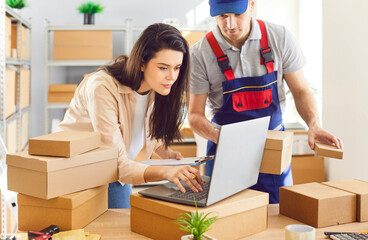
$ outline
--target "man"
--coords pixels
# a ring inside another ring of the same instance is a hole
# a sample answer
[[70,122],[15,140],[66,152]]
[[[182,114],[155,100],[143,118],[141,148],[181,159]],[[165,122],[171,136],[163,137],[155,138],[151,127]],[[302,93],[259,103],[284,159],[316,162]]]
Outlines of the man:
[[[256,20],[251,16],[254,10],[255,0],[209,0],[211,17],[215,17],[217,24],[216,28],[191,48],[192,71],[191,76],[191,90],[189,105],[189,122],[194,131],[204,138],[208,139],[207,154],[214,154],[221,125],[267,116],[271,116],[269,130],[284,130],[282,118],[282,112],[285,106],[285,93],[284,84],[287,84],[293,95],[298,112],[309,127],[308,134],[308,143],[313,150],[315,140],[342,148],[342,141],[330,133],[321,128],[315,102],[312,94],[307,85],[302,69],[306,62],[300,49],[289,32],[282,26]],[[266,174],[260,173],[257,184],[251,188],[270,193],[270,203],[277,203],[279,199],[279,187],[293,184],[290,166],[280,175]],[[207,98],[213,119],[210,123],[205,116],[205,108]],[[210,175],[212,170],[213,162],[208,162],[206,166],[206,174]]]

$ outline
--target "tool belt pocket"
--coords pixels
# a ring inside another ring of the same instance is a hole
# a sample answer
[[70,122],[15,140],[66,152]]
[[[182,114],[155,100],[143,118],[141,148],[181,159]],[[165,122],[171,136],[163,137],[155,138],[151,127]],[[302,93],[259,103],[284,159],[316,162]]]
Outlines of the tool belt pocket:
[[250,91],[233,93],[232,95],[233,109],[238,112],[250,110],[260,109],[268,107],[272,102],[272,88],[261,91]]

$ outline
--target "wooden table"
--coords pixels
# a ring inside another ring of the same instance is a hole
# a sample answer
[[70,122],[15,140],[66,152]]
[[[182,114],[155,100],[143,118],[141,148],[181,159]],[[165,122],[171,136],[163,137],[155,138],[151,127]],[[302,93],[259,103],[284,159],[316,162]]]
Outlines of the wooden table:
[[[130,209],[110,209],[84,228],[88,232],[100,234],[103,240],[117,239],[122,240],[130,239],[134,240],[149,239],[148,238],[130,231]],[[285,239],[284,227],[290,224],[303,224],[303,223],[279,214],[279,204],[273,204],[268,206],[268,230],[250,236],[242,239],[261,240],[281,240]],[[325,239],[324,234],[325,231],[350,231],[355,232],[364,231],[368,231],[368,222],[360,223],[355,222],[355,223],[344,224],[340,225],[316,229],[316,240]]]

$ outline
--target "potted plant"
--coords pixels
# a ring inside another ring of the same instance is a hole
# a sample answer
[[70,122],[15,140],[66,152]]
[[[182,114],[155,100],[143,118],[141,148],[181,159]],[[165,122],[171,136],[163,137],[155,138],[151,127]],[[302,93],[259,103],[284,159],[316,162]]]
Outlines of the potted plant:
[[103,11],[104,7],[99,3],[97,3],[89,1],[89,2],[82,3],[77,9],[79,10],[79,12],[84,14],[84,24],[94,24],[94,16],[96,13],[100,13]]
[[190,233],[190,235],[186,235],[181,238],[183,240],[215,240],[215,238],[213,238],[205,234],[204,233],[208,230],[212,223],[213,223],[218,220],[218,216],[208,218],[209,214],[211,214],[211,212],[206,214],[202,213],[198,213],[198,210],[197,205],[195,199],[194,199],[196,211],[194,212],[186,213],[182,213],[178,215],[180,216],[176,219],[176,223],[179,225],[179,229],[180,229],[186,232]]
[[14,9],[21,9],[26,6],[26,4],[25,0],[6,0],[6,4],[10,7]]

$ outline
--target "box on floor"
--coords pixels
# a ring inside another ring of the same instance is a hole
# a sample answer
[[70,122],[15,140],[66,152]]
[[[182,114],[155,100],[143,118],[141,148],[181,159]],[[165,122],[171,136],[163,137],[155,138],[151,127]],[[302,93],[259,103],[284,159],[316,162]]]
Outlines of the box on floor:
[[318,228],[353,222],[356,220],[356,195],[351,193],[331,187],[318,183],[307,183],[303,184],[283,187],[280,188],[279,197],[280,214],[281,214],[300,221],[311,226]]
[[263,156],[260,171],[261,173],[276,174],[280,175],[289,165],[291,161],[292,149],[293,133],[291,132],[281,131],[269,130],[267,134],[266,142],[265,144]]
[[100,146],[100,134],[97,132],[71,131],[62,131],[36,137],[29,139],[29,154],[34,155],[52,156],[67,157],[72,157],[77,155],[91,150],[96,148]]
[[345,180],[326,182],[321,183],[327,185],[329,185],[328,186],[343,190],[351,193],[356,194],[357,206],[357,221],[359,222],[363,222],[368,221],[368,182],[363,181],[354,179],[347,179],[349,180]]
[[117,148],[101,147],[80,155],[75,156],[71,158],[53,157],[29,155],[26,151],[12,154],[8,154],[6,159],[8,171],[8,188],[9,190],[44,199],[49,199],[67,194],[110,183],[117,180],[117,162],[118,152]]
[[61,231],[83,228],[108,209],[108,185],[104,185],[99,187],[90,189],[48,200],[40,199],[22,194],[18,194],[18,201],[19,229],[25,231],[31,230],[35,231],[39,231],[51,225],[58,225]]
[[[238,239],[266,230],[267,226],[268,194],[261,192],[248,189],[226,199],[205,208],[198,208],[198,211],[206,213],[213,212],[210,216],[217,216],[220,218],[211,227],[207,234],[217,239]],[[175,221],[180,213],[195,212],[195,207],[147,198],[136,193],[131,196],[131,217],[130,221],[131,231],[135,232],[154,239],[167,240],[178,239],[182,236],[187,234],[179,228]]]

